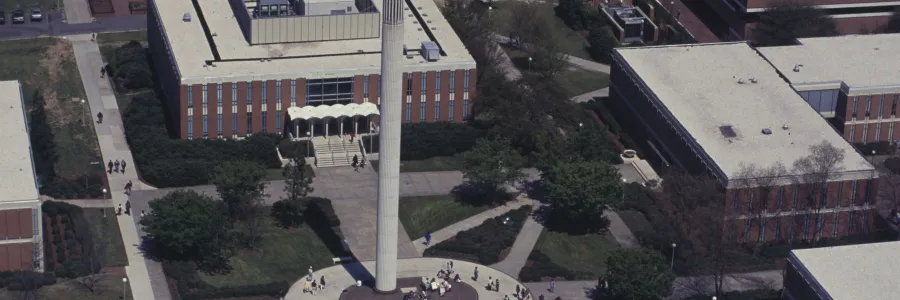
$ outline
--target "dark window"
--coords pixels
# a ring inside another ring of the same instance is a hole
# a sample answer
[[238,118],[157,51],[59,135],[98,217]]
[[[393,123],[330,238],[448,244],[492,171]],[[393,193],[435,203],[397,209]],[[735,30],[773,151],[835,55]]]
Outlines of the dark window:
[[365,75],[364,78],[364,98],[368,98],[369,96],[369,80],[368,75]]
[[202,87],[202,105],[205,107],[207,103],[208,91],[208,86],[204,84]]
[[232,113],[232,132],[233,134],[237,134],[238,130],[237,118],[237,113]]
[[470,70],[465,70],[464,75],[464,92],[467,93],[469,92],[469,84]]
[[218,107],[222,107],[223,102],[222,95],[222,85],[220,82],[217,87],[217,105]]
[[855,97],[853,97],[852,110],[852,117],[856,117],[858,110],[858,105],[859,97],[857,96]]
[[424,101],[420,103],[420,120],[418,120],[422,123],[424,123],[426,118],[425,116],[426,114],[426,104]]
[[776,217],[775,220],[775,233],[774,237],[776,241],[781,240],[781,226],[780,228],[781,219],[780,217]]
[[246,122],[247,120],[247,134],[251,134],[253,132],[252,125],[252,112],[248,112],[247,115]]
[[468,99],[464,99],[462,116],[463,120],[467,120],[468,118]]
[[267,103],[267,82],[263,82],[262,84],[261,99],[261,103],[262,105],[266,105]]
[[187,134],[188,139],[192,139],[193,137],[193,129],[194,131],[193,122],[193,116],[187,116],[187,130],[188,130]]
[[247,105],[252,105],[252,95],[253,91],[252,84],[251,82],[247,82]]
[[779,189],[777,199],[776,211],[780,211],[782,208],[784,197],[784,186],[780,186]]
[[410,123],[411,121],[411,103],[406,103],[405,120],[406,123]]
[[203,115],[202,118],[202,134],[204,137],[208,136],[208,119],[207,115]]
[[885,96],[882,94],[880,97],[881,101],[879,102],[878,111],[878,117],[883,117],[884,107]]
[[450,93],[454,93],[455,89],[455,74],[456,74],[455,70],[450,72],[450,78],[449,91]]
[[276,111],[276,133],[278,134],[282,134],[281,127],[283,121],[281,118],[281,111]]
[[871,96],[866,96],[866,117],[869,117],[870,115],[872,101]]
[[353,99],[353,77],[345,77],[343,78],[315,79],[307,81],[307,105],[315,106],[322,105],[347,104],[352,103]]
[[423,95],[426,94],[427,88],[426,84],[427,82],[427,76],[425,72],[422,72],[420,82],[421,80],[421,92]]
[[237,83],[233,83],[231,84],[232,88],[232,92],[231,97],[232,102],[230,103],[234,106],[237,105],[236,99],[237,91]]
[[217,135],[220,136],[221,136],[223,131],[222,124],[223,117],[221,113],[219,114],[217,114]]
[[449,100],[449,102],[448,109],[449,107],[448,115],[448,119],[449,121],[453,121],[454,119],[454,105],[455,101],[453,100]]
[[900,99],[900,95],[894,95],[893,104],[892,103],[891,114],[895,116],[896,116],[896,111],[898,100],[899,97]]
[[412,93],[412,73],[407,73],[407,83],[406,87],[407,91],[406,93],[407,95],[411,95]]
[[280,80],[276,81],[276,100],[279,104],[281,102],[282,98],[282,82],[283,81]]
[[[188,108],[192,108],[193,106],[193,95],[192,90],[193,90],[192,86],[188,86],[188,91],[187,106]],[[895,101],[896,103],[896,100]]]
[[436,75],[436,80],[435,84],[436,90],[435,94],[440,94],[441,78],[441,72],[439,71],[435,73]]

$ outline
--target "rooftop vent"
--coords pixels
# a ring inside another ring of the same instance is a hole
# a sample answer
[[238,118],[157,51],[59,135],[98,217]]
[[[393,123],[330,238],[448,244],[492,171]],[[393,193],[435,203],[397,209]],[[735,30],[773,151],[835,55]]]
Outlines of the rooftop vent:
[[762,129],[762,133],[765,135],[771,135],[772,133],[771,129],[767,128],[763,128],[765,129]]
[[750,78],[751,83],[758,83],[758,82],[757,78],[753,77]]
[[794,72],[799,72],[801,67],[803,67],[803,65],[801,64],[796,64],[793,69]]
[[184,13],[183,17],[183,21],[185,22],[189,22],[191,21],[191,17],[190,13]]
[[439,60],[440,54],[440,47],[435,43],[431,41],[426,41],[421,43],[421,52],[423,57],[428,61],[435,61]]
[[729,138],[733,138],[738,136],[731,125],[725,125],[719,127],[720,132],[724,137]]
[[743,78],[739,78],[737,82],[737,83],[742,84],[744,83],[744,79]]
[[789,126],[786,122],[785,125],[784,123],[782,127],[783,129],[784,130],[788,130],[789,128]]

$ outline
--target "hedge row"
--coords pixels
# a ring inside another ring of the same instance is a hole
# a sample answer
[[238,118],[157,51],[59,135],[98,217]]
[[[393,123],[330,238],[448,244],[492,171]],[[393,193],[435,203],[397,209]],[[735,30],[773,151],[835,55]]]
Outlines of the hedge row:
[[34,290],[47,285],[54,285],[57,281],[53,273],[43,273],[28,271],[0,271],[0,288],[6,288],[11,291],[28,290]]
[[[460,232],[452,239],[441,242],[425,250],[424,255],[428,257],[442,257],[477,262],[483,265],[490,265],[500,261],[500,253],[512,246],[524,222],[531,212],[531,206],[524,206],[500,216],[484,221],[481,225],[465,231]],[[504,220],[508,217],[509,221],[504,225]]]
[[594,275],[583,272],[577,272],[553,263],[551,259],[545,254],[535,249],[528,257],[528,263],[524,266],[520,272],[519,277],[523,282],[538,282],[552,279],[555,280],[584,280],[593,279]]
[[266,296],[277,297],[285,295],[291,284],[285,281],[264,284],[228,287],[215,287],[204,282],[197,274],[197,269],[195,264],[191,262],[181,261],[165,261],[163,264],[163,269],[168,278],[175,281],[176,293],[174,293],[175,299],[184,299],[197,300],[231,298],[259,296]]
[[[66,203],[53,201],[45,201],[42,205],[43,213],[50,219],[49,226],[44,228],[45,240],[51,241],[45,248],[45,267],[48,272],[54,272],[57,277],[72,278],[94,273],[100,270],[100,255],[95,255],[92,260],[91,252],[96,250],[93,246],[94,240],[88,222],[84,216],[83,208]],[[48,259],[55,256],[54,260]]]
[[228,160],[244,160],[254,162],[269,168],[281,168],[281,163],[274,151],[279,138],[273,135],[254,135],[241,141],[231,140],[209,139],[182,140],[170,139],[166,131],[166,119],[160,99],[151,94],[142,94],[135,97],[126,110],[123,120],[128,141],[143,179],[156,187],[172,187],[208,184],[214,167]]
[[278,148],[280,153],[283,158],[287,159],[296,157],[301,158],[309,156],[313,156],[313,152],[312,145],[309,141],[303,140],[297,141],[293,141],[289,139],[284,139],[278,143]]
[[[466,124],[445,122],[434,122],[430,123],[404,124],[401,127],[401,142],[400,147],[402,160],[420,160],[440,156],[450,156],[470,150],[475,144],[478,139],[486,136],[487,132]],[[368,153],[378,152],[380,148],[377,134],[373,136],[364,136],[362,141]]]
[[92,174],[87,176],[83,175],[73,179],[57,178],[52,181],[44,183],[40,189],[40,194],[49,196],[58,199],[77,199],[90,198],[95,199],[104,197],[102,190],[104,182],[101,174]]
[[[727,300],[781,300],[781,290],[776,290],[758,289],[756,290],[751,290],[740,292],[728,292],[723,294],[716,299]],[[706,300],[710,299],[710,296],[704,295],[696,295],[683,299],[686,300]]]

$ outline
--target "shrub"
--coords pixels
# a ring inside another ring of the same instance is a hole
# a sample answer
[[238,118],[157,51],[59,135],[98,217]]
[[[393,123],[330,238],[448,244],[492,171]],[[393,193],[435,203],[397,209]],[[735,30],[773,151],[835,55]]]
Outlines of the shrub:
[[[445,122],[434,122],[430,123],[404,124],[401,128],[401,160],[421,160],[438,156],[450,156],[470,150],[478,139],[487,136],[485,131],[466,124]],[[377,134],[373,136],[364,136],[362,141],[368,152],[377,152],[380,148]],[[371,149],[368,148],[371,142]]]
[[298,157],[299,158],[306,157],[308,151],[312,157],[312,145],[307,141],[293,141],[288,139],[284,139],[278,143],[278,148],[280,153],[282,157],[286,159]]
[[151,69],[147,58],[147,54],[142,45],[136,41],[130,41],[130,42],[116,49],[113,57],[107,66],[107,70],[115,80],[118,86],[126,90],[133,91],[152,87],[153,83],[153,78]]
[[[513,245],[522,225],[531,212],[531,206],[524,206],[505,214],[485,221],[477,227],[458,233],[455,238],[441,242],[425,250],[424,255],[430,257],[444,257],[477,262],[484,265],[494,264],[500,261],[500,253]],[[506,225],[502,223],[508,216],[510,220]]]
[[545,254],[535,249],[528,257],[528,262],[522,269],[518,277],[524,282],[535,282],[542,281],[543,278],[548,278],[570,280],[584,280],[593,278],[594,276],[590,274],[581,272],[575,272],[552,262],[550,258]]
[[341,223],[335,212],[330,199],[317,197],[308,197],[309,203],[305,214],[306,218],[310,220],[309,223],[318,222],[324,222],[321,224],[327,224],[328,227],[339,227]]
[[128,141],[143,179],[153,185],[160,187],[172,187],[208,184],[212,168],[227,160],[245,160],[271,168],[281,168],[281,163],[275,152],[275,148],[281,137],[274,135],[256,134],[243,140],[198,139],[194,140],[178,140],[170,139],[166,130],[166,119],[160,100],[151,94],[142,94],[135,97],[125,111],[123,120]]
[[[297,203],[289,199],[283,199],[285,200],[280,200],[273,203],[270,214],[281,226],[286,228],[302,224],[304,215],[304,209],[306,205],[303,203]],[[302,202],[307,200],[298,200]]]

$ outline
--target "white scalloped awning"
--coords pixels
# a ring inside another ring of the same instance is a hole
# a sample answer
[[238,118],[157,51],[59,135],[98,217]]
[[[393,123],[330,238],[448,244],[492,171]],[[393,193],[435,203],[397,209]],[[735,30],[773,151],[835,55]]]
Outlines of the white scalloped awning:
[[302,119],[304,120],[315,119],[347,117],[379,115],[379,110],[375,104],[366,102],[367,103],[357,104],[353,103],[345,105],[338,104],[334,105],[307,106],[301,107],[291,107],[288,109],[288,113],[291,119]]

